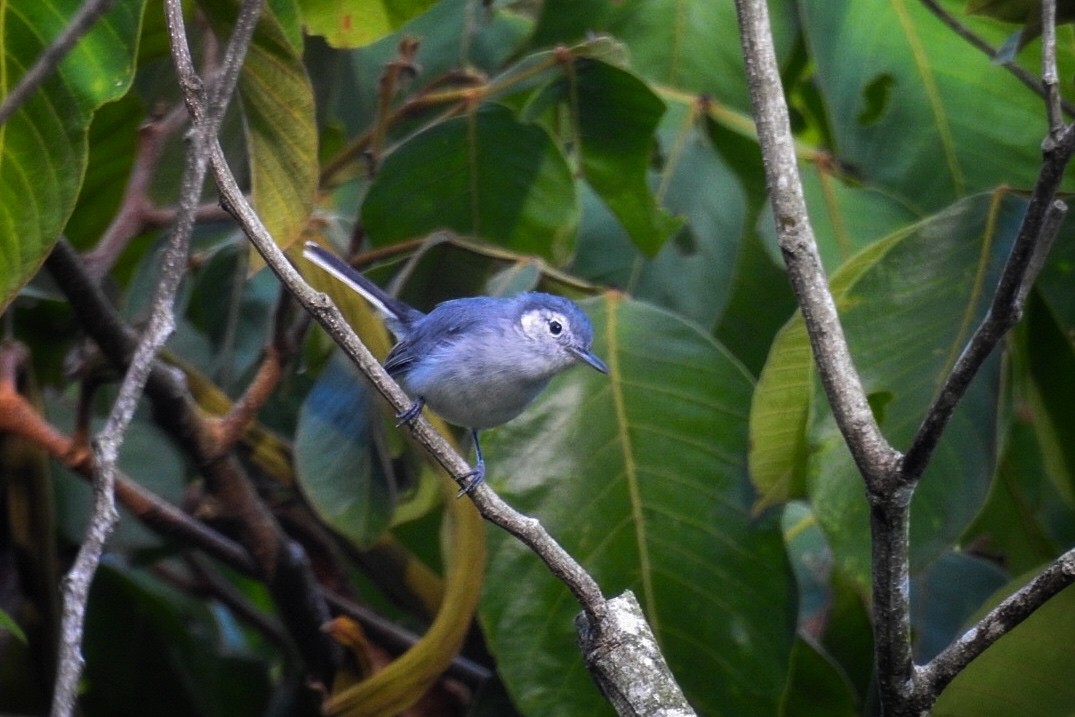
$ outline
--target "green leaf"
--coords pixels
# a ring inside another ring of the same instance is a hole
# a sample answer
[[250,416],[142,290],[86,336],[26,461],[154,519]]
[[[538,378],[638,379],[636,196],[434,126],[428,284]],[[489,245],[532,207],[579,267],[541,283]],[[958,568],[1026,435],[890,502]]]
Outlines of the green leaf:
[[80,705],[90,714],[195,714],[210,717],[252,717],[265,713],[270,693],[269,664],[254,657],[244,643],[243,633],[210,601],[183,595],[147,578],[146,574],[105,563],[95,575],[88,606],[84,644],[86,659],[85,687],[80,693]]
[[681,223],[659,207],[647,184],[647,173],[656,144],[654,133],[665,110],[664,104],[647,85],[630,73],[601,61],[589,58],[580,58],[565,68],[564,75],[541,92],[528,110],[528,115],[543,110],[553,101],[567,102],[578,133],[574,139],[583,175],[622,224],[633,241],[645,255],[652,257]]
[[654,178],[658,202],[684,219],[683,227],[650,258],[628,239],[622,225],[585,184],[582,196],[583,215],[580,225],[577,253],[571,270],[596,282],[623,288],[634,296],[662,306],[709,328],[716,324],[729,301],[747,213],[746,196],[736,174],[716,149],[708,134],[705,117],[697,111],[697,103],[670,102],[658,128],[659,148],[665,159],[659,176]]
[[814,388],[813,356],[804,324],[799,314],[777,333],[771,345],[770,359],[763,367],[751,403],[749,467],[752,481],[759,494],[758,509],[806,496],[806,461],[808,453],[806,434]]
[[[1004,717],[1014,714],[1062,717],[1071,714],[1071,707],[1075,702],[1075,666],[1070,659],[1072,643],[1075,639],[1075,588],[1069,587],[1051,599],[967,666],[942,693],[931,714],[935,717]],[[1028,582],[1034,574],[1026,574],[1008,584],[988,604],[993,605]]]
[[[646,2],[610,2],[606,0],[545,0],[532,40],[534,46],[574,43],[595,32],[607,32],[627,45],[633,69],[654,83],[694,94],[704,94],[745,110],[749,105],[734,3],[708,0],[650,0]],[[770,3],[770,13],[779,58],[787,57],[797,39],[795,7],[788,3]]]
[[[827,272],[833,272],[862,248],[922,218],[896,199],[877,190],[849,184],[818,163],[808,163],[800,168],[809,215],[823,263]],[[773,213],[767,206],[761,216],[759,231],[775,263],[782,263]]]
[[944,554],[913,580],[911,586],[911,611],[914,657],[917,664],[925,664],[961,634],[968,618],[995,592],[1007,583],[1008,575],[993,563],[972,555],[951,551]]
[[[243,115],[250,166],[253,204],[264,224],[279,245],[286,248],[299,239],[312,210],[318,179],[317,133],[315,117],[313,91],[299,52],[293,47],[282,23],[269,7],[263,11],[242,68],[238,89]],[[201,0],[201,4],[221,34],[230,33],[237,6],[236,0]]]
[[[897,448],[909,444],[934,394],[987,309],[1000,272],[1026,208],[1023,199],[1000,193],[970,198],[901,235],[874,246],[838,273],[833,282],[838,308],[861,379],[884,434]],[[911,547],[912,570],[919,570],[953,544],[982,505],[996,468],[1000,419],[1000,364],[998,351],[984,364],[952,418],[915,495],[912,506]],[[811,453],[808,465],[808,492],[842,569],[865,590],[869,583],[870,549],[867,507],[861,478],[828,409],[819,385],[810,404],[813,421],[807,432]]]
[[860,714],[856,707],[855,696],[843,672],[821,648],[808,639],[800,636],[795,643],[789,677],[789,684],[784,694],[780,713],[781,717],[836,717],[842,715],[849,717]]
[[[1004,194],[974,197],[929,220],[865,249],[833,276],[832,287],[857,368],[885,436],[899,448],[910,442],[936,389],[986,310],[990,296],[1026,206],[1023,200]],[[760,380],[752,408],[751,474],[767,505],[801,494],[803,477],[817,517],[825,529],[839,566],[864,589],[868,587],[870,563],[868,513],[861,479],[832,417],[820,386],[813,379],[806,334],[797,314],[777,339]],[[912,511],[912,566],[919,569],[950,546],[977,512],[996,468],[999,412],[999,362],[995,356],[985,364],[952,419],[915,496]],[[802,440],[806,441],[807,462],[802,461]]]
[[569,254],[578,213],[573,180],[564,158],[546,131],[536,125],[518,122],[509,110],[499,105],[484,105],[475,112],[437,124],[415,136],[387,156],[367,194],[362,210],[362,221],[372,241],[381,245],[421,236],[442,228],[498,242],[520,253],[539,254],[560,264]]
[[1053,482],[1049,480],[1043,457],[1045,451],[1042,420],[1046,417],[1031,403],[1017,409],[1005,446],[1005,452],[985,505],[963,538],[965,544],[980,546],[984,554],[994,557],[1012,573],[1024,572],[1056,557],[1065,545],[1075,544],[1075,509],[1059,495]]
[[[1046,131],[1040,98],[941,23],[920,2],[871,0],[836,4],[827,0],[806,0],[800,4],[804,32],[817,67],[816,80],[829,109],[832,136],[839,142],[837,153],[840,163],[850,167],[867,183],[906,200],[920,213],[934,212],[962,197],[1002,185],[1032,186],[1041,159],[1037,150]],[[996,27],[981,30],[989,37],[999,37]]]
[[[784,553],[777,516],[752,521],[746,464],[746,407],[753,386],[750,377],[726,351],[692,325],[649,305],[609,293],[603,300],[583,304],[596,323],[595,350],[611,367],[608,378],[580,368],[561,375],[521,418],[485,435],[488,478],[509,502],[527,514],[535,515],[611,594],[628,587],[636,593],[681,685],[702,714],[774,714],[785,682],[795,626],[794,584]],[[577,653],[572,625],[578,606],[535,556],[509,537],[494,531],[481,616],[500,671],[522,712],[546,715],[604,715],[611,711],[588,677]]]
[[[118,1],[81,40],[53,73],[0,128],[0,232],[0,311],[36,270],[58,237],[75,204],[87,162],[86,132],[94,111],[103,104],[124,95],[132,80],[143,2],[137,0]],[[12,0],[3,6],[0,43],[0,97],[6,96],[81,6],[78,0]]]
[[309,34],[323,36],[330,46],[343,49],[361,47],[392,33],[407,21],[423,12],[435,4],[436,0],[299,0],[304,20]]

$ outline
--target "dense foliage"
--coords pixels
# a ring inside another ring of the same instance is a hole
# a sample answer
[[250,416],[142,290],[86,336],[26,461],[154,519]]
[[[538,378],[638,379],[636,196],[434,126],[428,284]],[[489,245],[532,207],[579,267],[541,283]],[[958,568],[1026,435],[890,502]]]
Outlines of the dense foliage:
[[[366,306],[298,257],[303,240],[335,247],[422,308],[448,297],[539,288],[575,297],[595,322],[595,352],[610,365],[609,377],[581,370],[561,375],[521,418],[484,434],[489,483],[514,506],[539,518],[611,595],[634,590],[674,672],[700,715],[851,715],[871,712],[870,548],[864,488],[815,379],[807,337],[784,277],[755,141],[732,0],[549,0],[533,2],[271,0],[259,26],[220,140],[266,225],[315,286],[331,294],[375,352],[388,351],[388,336]],[[356,716],[420,701],[417,713],[596,715],[612,712],[587,675],[573,637],[577,604],[529,550],[478,520],[472,508],[392,426],[393,419],[319,329],[309,331],[207,185],[166,362],[180,370],[201,422],[250,400],[258,414],[229,447],[276,521],[306,553],[333,606],[350,615],[331,630],[346,652],[328,711]],[[895,446],[904,446],[987,306],[1037,173],[1046,126],[1042,97],[912,0],[773,0],[770,5],[813,223],[852,351],[882,430]],[[6,306],[0,385],[0,711],[41,712],[50,692],[58,611],[55,587],[83,532],[90,506],[84,448],[114,399],[117,371],[54,265],[41,266],[61,236],[82,253],[82,266],[132,328],[144,319],[178,192],[185,118],[159,2],[120,0],[0,130],[0,299]],[[127,510],[93,588],[85,642],[84,714],[316,714],[320,699],[304,687],[316,672],[284,595],[206,544],[243,533],[245,520],[177,432],[178,405],[154,396],[131,427],[121,456]],[[1075,542],[1075,235],[1068,221],[1029,299],[1025,320],[981,371],[953,419],[914,499],[911,539],[915,658],[928,660],[982,612]],[[1069,590],[988,651],[944,692],[938,715],[1067,714],[1075,700],[1068,648],[1075,634]],[[78,0],[10,0],[1,6],[3,95],[78,10]],[[196,0],[187,9],[198,61],[210,78],[237,11],[233,0]],[[1018,29],[944,1],[942,7],[995,47]],[[203,528],[206,542],[137,509],[135,492],[184,509],[176,524]],[[1075,69],[1075,35],[1059,28],[1062,78]],[[1016,62],[1038,73],[1039,44],[1029,41]],[[285,359],[263,396],[264,367]]]

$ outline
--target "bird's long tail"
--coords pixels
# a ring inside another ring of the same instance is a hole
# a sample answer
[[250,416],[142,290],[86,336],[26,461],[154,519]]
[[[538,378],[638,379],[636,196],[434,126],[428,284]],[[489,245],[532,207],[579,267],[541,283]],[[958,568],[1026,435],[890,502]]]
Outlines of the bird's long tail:
[[338,279],[365,298],[376,310],[384,316],[393,332],[399,334],[399,329],[405,333],[407,327],[422,316],[421,312],[387,293],[383,289],[335,255],[314,242],[307,242],[304,247],[304,257]]

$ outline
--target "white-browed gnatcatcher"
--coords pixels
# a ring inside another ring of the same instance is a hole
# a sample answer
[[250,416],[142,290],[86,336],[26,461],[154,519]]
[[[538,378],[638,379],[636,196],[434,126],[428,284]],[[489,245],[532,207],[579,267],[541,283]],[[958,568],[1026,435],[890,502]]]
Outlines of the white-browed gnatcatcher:
[[333,254],[313,242],[305,245],[304,256],[363,296],[383,317],[398,341],[387,356],[384,368],[416,402],[398,417],[400,424],[415,419],[426,404],[450,423],[470,429],[476,455],[476,467],[467,476],[459,495],[465,494],[483,481],[485,466],[478,438],[478,430],[500,425],[516,417],[543,390],[553,376],[579,362],[607,374],[607,366],[591,352],[592,323],[577,305],[566,298],[534,291],[507,298],[475,297],[443,301],[426,314],[395,298]]

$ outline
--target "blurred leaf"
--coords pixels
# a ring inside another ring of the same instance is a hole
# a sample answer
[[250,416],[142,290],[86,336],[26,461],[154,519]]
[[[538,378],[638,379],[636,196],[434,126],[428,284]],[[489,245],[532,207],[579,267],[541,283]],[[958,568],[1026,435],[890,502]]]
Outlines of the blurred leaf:
[[132,93],[118,100],[105,105],[94,115],[88,134],[88,164],[77,204],[65,228],[65,236],[79,249],[87,248],[97,241],[116,215],[133,164],[138,141],[138,128],[145,120],[145,107]]
[[874,649],[872,616],[859,588],[840,572],[834,570],[831,579],[832,600],[827,617],[822,638],[822,645],[827,654],[837,662],[855,689],[860,704],[866,702],[867,698],[875,689]]
[[377,40],[399,28],[403,23],[428,9],[437,0],[299,0],[308,34],[323,36],[330,46],[337,48],[355,48]]
[[[1051,599],[967,666],[942,693],[932,712],[933,717],[1007,717],[1013,714],[1025,714],[1043,717],[1068,717],[1075,700],[1075,667],[1070,658],[1072,643],[1075,639],[1075,588],[1069,587]],[[990,607],[1027,583],[1034,574],[1025,574],[1009,583],[988,602]]]
[[994,558],[1010,573],[1021,573],[1056,557],[1063,546],[1075,543],[1075,510],[1057,492],[1053,483],[1048,479],[1039,442],[1043,440],[1038,411],[1033,412],[1032,424],[1019,415],[1031,413],[1025,408],[1015,410],[1016,416],[1006,441],[1004,454],[983,509],[966,532],[961,542],[984,555]]
[[[283,25],[270,6],[262,13],[240,75],[238,94],[241,103],[249,158],[254,207],[277,244],[285,249],[298,240],[312,210],[318,179],[317,137],[313,91],[299,52],[291,43]],[[238,4],[237,0],[198,0],[221,34],[230,33]],[[261,258],[255,258],[251,266],[260,266]]]
[[241,654],[233,644],[230,652],[205,648],[223,637],[206,601],[179,595],[133,571],[127,572],[107,562],[97,571],[91,592],[87,615],[84,648],[86,656],[85,686],[80,695],[80,706],[87,714],[192,715],[211,717],[243,717],[263,714],[268,698],[268,666],[249,654]]
[[[847,282],[836,299],[863,384],[886,437],[897,447],[909,444],[935,391],[984,315],[1025,210],[1025,201],[1007,193],[972,197],[885,243],[886,251]],[[1000,352],[995,352],[978,373],[950,421],[917,490],[912,504],[911,547],[912,571],[918,571],[953,544],[980,509],[997,466],[1000,422]],[[861,479],[817,385],[815,392],[816,417],[810,429],[811,454],[809,488],[815,510],[846,573],[865,587],[869,585],[868,511]]]
[[7,631],[12,635],[20,642],[24,644],[27,642],[26,636],[15,620],[5,611],[0,610],[0,631]]
[[1041,0],[966,0],[965,11],[969,14],[978,14],[1009,22],[1023,22],[1032,11],[1037,11],[1040,15],[1041,7]]
[[[960,198],[1001,185],[1032,186],[1040,163],[1038,148],[1046,131],[1040,98],[977,49],[956,37],[921,4],[868,0],[852,3],[806,0],[800,4],[804,32],[816,66],[816,81],[829,109],[832,136],[839,142],[836,156],[872,186],[904,200],[921,213],[934,212]],[[986,38],[998,36],[998,28],[983,28]],[[888,89],[879,97],[871,92],[883,87]]]
[[[470,501],[448,499],[442,536],[445,565],[445,585],[444,598],[429,629],[414,645],[384,668],[366,680],[341,690],[327,699],[322,709],[325,715],[352,717],[378,717],[397,714],[414,705],[443,674],[460,650],[473,622],[474,614],[481,591],[484,574],[478,566],[484,565],[486,558],[485,522]],[[446,495],[454,496],[455,486],[444,479],[441,483]]]
[[836,717],[843,715],[850,717],[860,714],[856,706],[855,697],[846,677],[835,663],[815,643],[800,636],[796,641],[793,651],[788,686],[784,693],[780,713],[784,717]]
[[[142,0],[123,0],[115,4],[79,42],[58,68],[0,128],[0,224],[0,311],[4,308],[21,286],[33,275],[57,239],[75,204],[87,162],[87,131],[94,112],[102,105],[123,95],[131,84],[143,4]],[[6,95],[66,25],[82,4],[79,0],[10,0],[2,9],[0,45],[0,98]]]
[[[119,457],[119,469],[127,476],[156,495],[175,505],[182,504],[186,482],[187,463],[175,445],[146,415],[138,413],[126,433]],[[60,537],[72,544],[77,544],[83,539],[93,506],[92,489],[89,482],[55,461],[56,513]],[[109,540],[109,549],[134,551],[159,549],[164,538],[145,527],[140,521],[120,520]],[[55,396],[47,394],[46,412],[51,423],[70,435],[75,424],[76,405],[72,396]],[[90,430],[101,428],[95,423]]]
[[578,212],[570,170],[550,136],[539,126],[518,122],[505,107],[488,104],[467,115],[442,122],[414,136],[386,157],[362,205],[362,220],[372,240],[379,245],[422,236],[439,229],[448,229],[497,242],[521,253],[538,254],[560,264],[570,251]]
[[911,581],[911,615],[915,664],[925,664],[961,634],[968,619],[994,593],[1007,583],[1009,577],[994,564],[975,556],[954,552],[946,552]]
[[825,623],[831,598],[829,586],[832,572],[832,556],[822,531],[806,502],[794,501],[784,507],[781,520],[784,539],[789,560],[797,580],[799,599],[799,613],[798,620],[800,631],[813,635],[817,626]]
[[1075,505],[1075,428],[1075,407],[1071,404],[1075,397],[1075,287],[1071,279],[1075,274],[1075,237],[1069,224],[1056,243],[1052,254],[1037,283],[1037,290],[1031,295],[1028,308],[1026,352],[1031,390],[1030,396],[1034,420],[1047,474],[1068,505]]
[[357,546],[368,546],[381,535],[390,523],[399,487],[390,484],[391,477],[385,475],[385,465],[389,460],[383,435],[377,439],[382,417],[371,388],[353,363],[339,351],[334,351],[307,397],[300,415],[295,437],[295,468],[301,488],[317,514],[329,525]]
[[749,473],[759,496],[754,512],[794,499],[806,497],[807,430],[814,387],[813,357],[805,327],[800,315],[796,314],[777,334],[772,343],[770,358],[762,369],[751,403],[750,430]]
[[580,159],[582,174],[622,224],[635,245],[646,255],[652,257],[681,223],[658,206],[647,185],[647,172],[656,143],[654,133],[665,110],[664,104],[645,83],[624,70],[594,59],[580,58],[564,68],[564,76],[543,90],[528,111],[541,111],[552,101],[565,102],[569,108],[577,135],[571,138]]
[[582,209],[577,254],[572,264],[574,273],[623,289],[638,298],[650,301],[710,328],[719,320],[730,299],[747,209],[745,193],[734,172],[716,149],[706,130],[706,118],[698,112],[698,103],[670,102],[657,131],[664,162],[660,175],[651,177],[661,204],[685,220],[682,229],[652,257],[647,257],[628,238],[621,225],[589,187],[582,185]]
[[666,307],[709,328],[717,323],[729,301],[746,222],[747,202],[743,186],[727,162],[718,152],[707,130],[707,118],[699,113],[697,101],[686,104],[669,101],[667,111],[658,129],[664,164],[661,170],[658,199],[666,208],[684,220],[683,228],[652,259],[641,264],[633,292],[639,297]]
[[[611,594],[627,588],[636,592],[679,682],[703,714],[773,714],[786,679],[795,623],[794,587],[776,520],[752,521],[749,515],[750,493],[745,467],[747,442],[745,407],[753,386],[749,376],[722,348],[691,325],[645,304],[607,293],[603,301],[584,302],[596,328],[595,350],[610,366],[609,378],[579,368],[559,377],[521,418],[486,434],[488,478],[514,507],[536,516]],[[502,676],[523,713],[549,715],[603,715],[611,710],[593,686],[578,657],[572,625],[578,606],[535,556],[506,535],[493,532],[489,575],[480,613]]]

